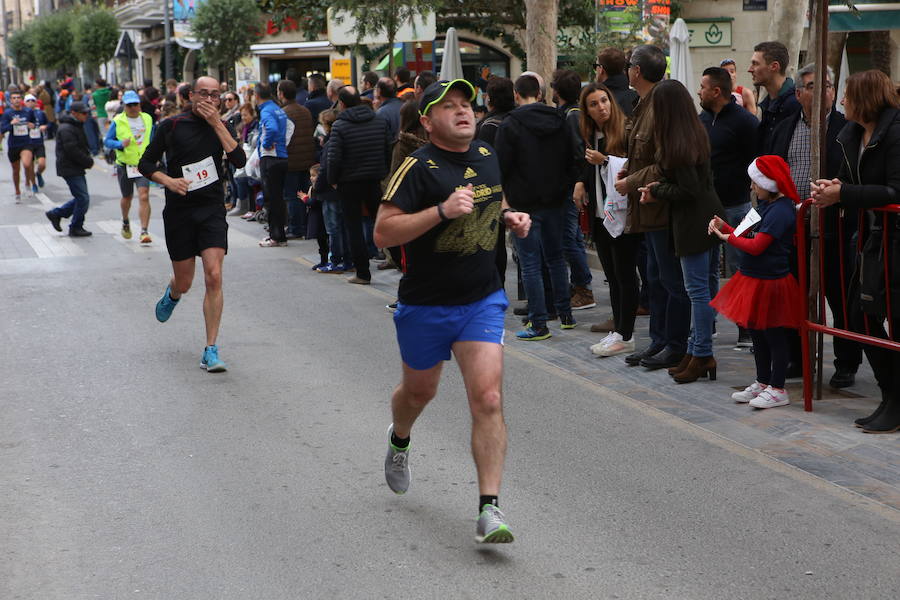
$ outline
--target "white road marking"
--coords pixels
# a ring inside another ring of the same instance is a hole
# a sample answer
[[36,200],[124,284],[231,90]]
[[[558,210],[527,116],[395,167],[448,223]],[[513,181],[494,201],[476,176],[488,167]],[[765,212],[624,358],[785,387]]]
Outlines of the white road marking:
[[67,256],[80,256],[85,255],[84,249],[77,245],[70,237],[55,231],[49,223],[35,224],[21,225],[17,227],[19,232],[36,253],[39,258],[47,258]]

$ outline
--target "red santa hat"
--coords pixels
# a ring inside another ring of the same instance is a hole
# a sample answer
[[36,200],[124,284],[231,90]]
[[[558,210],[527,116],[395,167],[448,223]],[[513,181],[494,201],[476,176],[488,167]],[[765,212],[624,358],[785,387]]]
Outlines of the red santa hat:
[[753,182],[763,189],[773,193],[779,193],[798,203],[799,195],[793,182],[788,164],[779,156],[773,155],[764,155],[755,159],[748,167],[748,174]]

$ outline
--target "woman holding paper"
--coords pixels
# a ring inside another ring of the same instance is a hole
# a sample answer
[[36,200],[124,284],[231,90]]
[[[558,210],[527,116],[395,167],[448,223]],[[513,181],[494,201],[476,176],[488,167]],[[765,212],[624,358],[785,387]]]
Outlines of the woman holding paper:
[[679,260],[683,286],[691,303],[692,329],[686,353],[679,365],[668,370],[677,383],[690,383],[707,374],[712,381],[716,376],[716,363],[713,353],[712,339],[714,316],[710,303],[710,277],[717,265],[718,241],[707,234],[707,224],[714,216],[726,214],[714,189],[710,161],[710,147],[708,135],[695,110],[692,96],[678,80],[665,80],[656,85],[651,96],[654,119],[655,144],[658,150],[657,161],[662,173],[660,180],[641,188],[641,203],[660,202],[667,204],[669,212],[669,242]]
[[[613,328],[605,338],[590,348],[596,356],[606,357],[634,352],[633,330],[639,302],[639,287],[637,273],[637,257],[642,234],[623,234],[626,198],[619,197],[613,186],[607,186],[607,179],[617,175],[626,154],[625,116],[609,89],[601,83],[591,83],[583,88],[580,99],[581,133],[585,143],[585,160],[588,164],[576,185],[573,196],[578,207],[587,209],[596,249],[609,285],[610,299],[613,312]],[[616,204],[616,198],[621,198],[621,202]]]
[[[789,404],[789,396],[784,388],[789,352],[785,328],[797,328],[802,318],[803,297],[796,280],[790,272],[789,259],[794,250],[794,237],[796,218],[794,206],[799,200],[788,165],[780,156],[769,155],[757,158],[748,168],[752,189],[758,200],[757,208],[751,211],[735,230],[717,216],[709,222],[708,232],[745,252],[739,269],[710,304],[719,312],[737,324],[748,329],[753,340],[757,375],[755,381],[743,391],[731,395],[736,402],[747,403],[756,408],[769,408]],[[755,234],[752,238],[742,236],[752,230]]]

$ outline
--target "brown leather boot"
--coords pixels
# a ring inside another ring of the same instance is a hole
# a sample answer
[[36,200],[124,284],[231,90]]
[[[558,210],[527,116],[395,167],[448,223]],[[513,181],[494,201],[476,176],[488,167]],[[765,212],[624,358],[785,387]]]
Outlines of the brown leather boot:
[[685,370],[693,357],[691,354],[686,353],[681,361],[677,366],[667,369],[668,374],[673,377]]
[[710,381],[716,380],[716,373],[717,363],[713,356],[707,357],[693,357],[686,369],[674,376],[674,380],[678,383],[688,383],[696,381],[699,377],[709,376]]

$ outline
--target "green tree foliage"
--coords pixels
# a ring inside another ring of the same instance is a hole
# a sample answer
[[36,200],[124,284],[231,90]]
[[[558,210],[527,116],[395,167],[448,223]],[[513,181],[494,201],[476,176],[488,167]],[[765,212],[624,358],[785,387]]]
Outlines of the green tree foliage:
[[71,16],[66,12],[43,15],[32,23],[33,34],[32,43],[37,62],[37,66],[50,69],[58,69],[76,64],[80,61],[73,51],[73,37],[71,29]]
[[114,15],[107,8],[93,7],[85,7],[73,11],[71,25],[73,40],[73,48],[77,57],[86,65],[90,67],[95,67],[112,59],[114,55],[120,33],[118,25]]
[[250,45],[258,40],[262,23],[262,14],[256,0],[208,0],[196,7],[196,14],[192,24],[192,31],[197,40],[203,43],[201,53],[209,65],[223,65],[230,72],[237,60],[249,52]]
[[36,69],[38,65],[33,43],[34,31],[32,26],[29,24],[12,33],[7,40],[7,52],[13,60],[17,68],[26,71],[32,71]]

